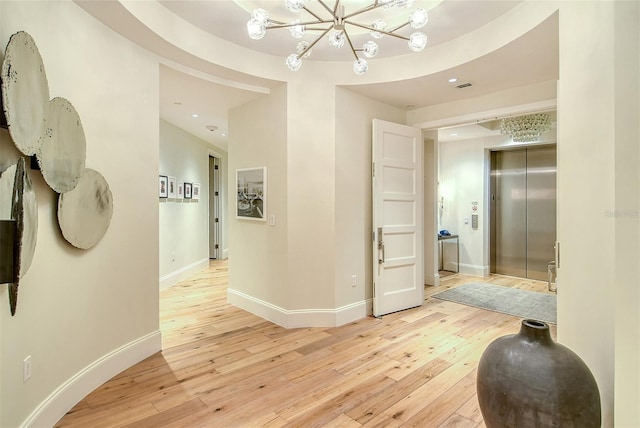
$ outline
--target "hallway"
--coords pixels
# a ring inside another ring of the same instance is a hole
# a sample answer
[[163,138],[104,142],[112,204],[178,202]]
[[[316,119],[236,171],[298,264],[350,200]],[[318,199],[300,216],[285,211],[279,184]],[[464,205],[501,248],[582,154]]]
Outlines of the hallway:
[[[422,307],[388,315],[380,319],[370,317],[336,328],[284,329],[226,303],[227,261],[211,261],[209,268],[160,293],[160,325],[163,336],[163,351],[137,364],[108,381],[75,406],[55,427],[277,427],[281,426],[310,427],[410,426],[433,427],[484,427],[477,404],[475,378],[478,361],[486,346],[495,338],[519,331],[520,319],[428,297]],[[546,289],[544,282],[496,276],[486,278],[452,275],[444,278],[440,287],[427,287],[426,296],[471,280],[539,291]],[[550,326],[555,339],[556,327]]]

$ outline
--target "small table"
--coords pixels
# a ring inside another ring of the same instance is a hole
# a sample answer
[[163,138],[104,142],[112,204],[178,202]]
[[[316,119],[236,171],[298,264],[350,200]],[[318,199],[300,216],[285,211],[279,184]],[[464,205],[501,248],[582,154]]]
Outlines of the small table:
[[458,235],[452,235],[444,236],[438,235],[439,251],[439,270],[444,270],[444,262],[443,241],[455,239],[457,260],[457,271],[449,271],[459,273],[459,239]]

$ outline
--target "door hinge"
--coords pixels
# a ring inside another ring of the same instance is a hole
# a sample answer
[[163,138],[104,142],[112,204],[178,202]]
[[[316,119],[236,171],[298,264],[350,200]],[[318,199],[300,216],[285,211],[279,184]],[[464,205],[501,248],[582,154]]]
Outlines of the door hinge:
[[219,166],[218,165],[214,165],[214,169],[217,170],[219,169]]
[[215,244],[214,248],[217,249],[219,249],[219,245],[217,244]]
[[219,192],[217,191],[215,191],[214,194],[214,196],[219,196]]
[[375,163],[372,163],[372,177],[375,177]]
[[214,221],[216,223],[220,222],[219,221],[219,218],[215,218]]

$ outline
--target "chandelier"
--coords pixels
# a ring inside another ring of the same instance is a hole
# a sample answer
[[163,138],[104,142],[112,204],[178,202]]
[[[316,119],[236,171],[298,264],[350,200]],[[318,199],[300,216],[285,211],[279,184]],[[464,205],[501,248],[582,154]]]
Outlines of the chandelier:
[[317,13],[311,10],[305,5],[305,1],[312,0],[285,0],[285,5],[288,10],[297,13],[304,10],[311,17],[307,20],[298,19],[290,23],[281,22],[270,18],[268,12],[261,8],[254,10],[247,24],[249,37],[256,40],[262,39],[265,35],[267,30],[273,29],[288,28],[292,38],[301,39],[309,32],[319,32],[318,36],[311,42],[304,40],[297,43],[296,52],[287,57],[286,64],[291,71],[298,71],[302,65],[302,60],[309,57],[313,48],[323,37],[327,36],[328,44],[338,50],[347,42],[355,58],[353,65],[354,72],[359,75],[365,74],[369,67],[366,58],[372,58],[377,55],[379,48],[378,44],[373,40],[369,40],[360,48],[355,48],[348,30],[354,27],[369,30],[372,39],[379,39],[386,35],[406,40],[411,51],[418,52],[422,51],[427,43],[427,37],[424,33],[417,31],[408,36],[395,33],[400,29],[409,26],[415,30],[424,27],[429,19],[426,10],[418,8],[409,13],[407,22],[389,29],[384,20],[378,19],[368,23],[358,23],[352,19],[369,11],[382,7],[388,9],[394,7],[407,9],[413,6],[415,0],[375,0],[367,6],[347,14],[344,5],[340,4],[340,0],[336,0],[332,8],[322,0],[314,0],[322,6],[323,13]]
[[542,133],[549,131],[551,127],[551,122],[549,114],[545,113],[539,113],[533,114],[507,118],[503,119],[501,123],[501,134],[511,136],[514,142],[532,142],[538,140]]

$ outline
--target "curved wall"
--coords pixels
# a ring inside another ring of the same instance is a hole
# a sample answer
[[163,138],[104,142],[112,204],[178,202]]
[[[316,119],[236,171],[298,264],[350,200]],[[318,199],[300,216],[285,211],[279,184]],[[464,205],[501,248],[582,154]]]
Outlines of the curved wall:
[[[107,180],[113,195],[114,209],[110,226],[104,238],[92,249],[83,252],[73,248],[62,238],[56,219],[57,196],[48,187],[37,170],[28,171],[35,185],[39,207],[39,227],[33,264],[21,283],[17,314],[11,318],[8,305],[7,286],[0,286],[0,389],[0,427],[51,426],[90,391],[122,370],[160,349],[158,301],[158,213],[157,190],[158,160],[158,63],[152,55],[112,32],[71,2],[4,2],[0,3],[0,46],[5,46],[13,33],[22,30],[31,34],[40,50],[48,78],[51,97],[62,96],[71,101],[81,117],[87,141],[86,165],[101,172]],[[0,166],[17,157],[7,131],[0,128]],[[22,376],[23,358],[31,355],[32,377],[24,383]]]
[[[44,184],[36,182],[43,222],[32,270],[25,279],[19,318],[10,318],[2,307],[0,333],[2,366],[0,424],[10,426],[35,422],[50,409],[51,397],[79,376],[100,383],[91,367],[121,349],[137,349],[137,341],[148,339],[138,356],[157,350],[158,218],[155,183],[158,167],[158,66],[155,58],[97,23],[69,2],[0,2],[1,43],[20,28],[31,33],[41,49],[53,94],[71,97],[82,116],[89,139],[87,161],[108,176],[115,199],[114,221],[104,240],[87,254],[79,254],[63,245],[52,219],[52,196],[43,192]],[[612,426],[614,415],[628,427],[640,424],[637,408],[622,403],[638,403],[640,381],[637,358],[640,347],[638,310],[638,269],[618,260],[638,260],[638,224],[627,224],[629,218],[602,215],[617,210],[637,210],[637,129],[628,133],[621,112],[628,110],[638,118],[638,88],[625,92],[626,62],[640,63],[637,44],[640,12],[635,2],[526,2],[504,17],[464,37],[416,55],[386,60],[360,84],[399,79],[442,70],[473,59],[509,42],[560,9],[560,63],[558,153],[558,228],[565,262],[559,271],[559,339],[582,356],[594,372],[602,393],[604,426]],[[147,2],[125,2],[126,8],[173,44],[187,66],[191,58],[269,79],[289,81],[285,89],[278,90],[275,117],[286,122],[286,135],[277,134],[269,144],[259,149],[271,157],[269,170],[278,170],[278,178],[268,192],[278,192],[279,219],[287,219],[278,241],[279,265],[264,277],[270,280],[252,285],[263,304],[272,299],[286,317],[305,315],[308,308],[318,310],[304,321],[343,323],[336,309],[358,303],[367,293],[338,291],[340,278],[353,267],[336,261],[338,247],[366,255],[370,242],[360,232],[335,226],[346,210],[368,210],[365,199],[354,206],[346,188],[350,135],[365,139],[369,118],[338,118],[340,100],[361,103],[345,93],[336,93],[336,84],[355,84],[354,76],[336,77],[328,71],[332,63],[312,63],[294,78],[284,72],[280,59],[264,56],[253,62],[241,51],[225,54],[230,47],[199,33],[165,17],[153,18],[157,5]],[[231,280],[235,266],[252,266],[251,260],[234,251],[234,230],[239,224],[230,227]],[[269,252],[270,225],[251,227],[251,235]],[[229,147],[229,166],[252,166],[261,159],[251,159]],[[33,357],[34,376],[22,385],[21,364],[27,354]],[[366,102],[373,114],[385,113],[395,117],[397,112]],[[300,79],[315,78],[319,86],[306,89]],[[64,403],[71,406],[82,397],[79,389]],[[309,97],[313,97],[312,117],[304,117]],[[590,234],[585,231],[612,229],[617,234]],[[614,381],[621,405],[614,406]],[[122,368],[136,360],[131,358],[116,365]],[[280,280],[275,297],[268,292]],[[387,74],[392,63],[399,74]],[[584,199],[592,202],[588,211],[583,207]],[[597,123],[597,132],[583,125]],[[6,300],[6,291],[1,290],[0,301]],[[250,123],[240,119],[238,127]]]
[[[129,11],[181,51],[222,66],[269,79],[288,81],[288,103],[287,170],[299,174],[301,170],[295,165],[306,165],[305,171],[322,171],[328,165],[328,183],[333,189],[342,187],[336,167],[330,160],[340,153],[343,142],[338,134],[328,135],[325,126],[334,132],[345,132],[335,118],[324,124],[320,131],[328,139],[318,159],[312,159],[299,148],[306,128],[296,122],[305,98],[312,95],[323,119],[325,111],[335,110],[336,96],[334,90],[318,91],[306,90],[297,83],[301,79],[311,79],[323,88],[405,79],[445,70],[487,54],[523,34],[559,9],[561,81],[558,92],[558,110],[561,124],[558,136],[559,170],[569,171],[574,164],[583,171],[580,157],[593,158],[579,149],[587,141],[597,150],[617,149],[616,143],[605,144],[606,138],[595,139],[595,134],[616,133],[611,121],[600,122],[593,119],[604,106],[609,120],[619,109],[634,105],[616,99],[616,87],[611,76],[624,74],[620,56],[612,54],[616,48],[636,64],[637,47],[621,44],[621,38],[638,38],[629,26],[616,30],[624,15],[637,24],[637,11],[621,12],[624,7],[632,8],[632,4],[599,1],[573,2],[545,2],[525,1],[497,20],[453,41],[427,49],[421,54],[380,60],[363,79],[347,73],[339,76],[332,72],[333,63],[309,62],[294,78],[282,68],[281,60],[229,46],[210,35],[195,31],[202,44],[184,36],[190,32],[185,22],[173,23],[168,15],[156,21],[153,14],[160,13],[153,4],[125,3]],[[612,339],[620,327],[615,323],[616,301],[637,301],[637,296],[624,286],[612,289],[612,293],[631,298],[601,298],[600,280],[604,271],[611,277],[615,272],[606,269],[593,272],[583,267],[600,265],[596,248],[605,248],[608,255],[603,265],[611,267],[616,250],[637,255],[637,249],[615,241],[611,234],[582,244],[585,230],[593,230],[588,224],[602,224],[602,217],[592,211],[584,212],[573,195],[580,195],[588,188],[602,189],[597,207],[615,207],[623,203],[612,198],[616,188],[612,151],[604,150],[598,161],[600,179],[596,183],[591,175],[576,171],[581,180],[559,178],[559,238],[568,242],[563,246],[577,255],[593,263],[565,263],[558,277],[567,284],[580,283],[580,289],[571,284],[559,293],[560,321],[559,338],[582,355],[592,369],[602,390],[604,426],[613,424],[613,387],[615,350],[622,345]],[[326,310],[336,310],[339,284],[310,275],[307,279],[300,267],[311,266],[305,258],[300,265],[296,263],[308,253],[322,257],[332,253],[331,246],[339,247],[344,236],[338,236],[335,226],[319,213],[332,213],[336,219],[341,210],[369,208],[346,206],[335,199],[333,207],[303,216],[301,207],[289,210],[291,226],[288,280],[292,289],[287,304],[296,310],[310,309],[305,303],[316,301],[323,305],[335,303]],[[322,250],[303,245],[304,228],[315,224],[327,227],[321,241]],[[287,180],[294,187],[285,189],[293,205],[305,191],[293,176]],[[607,131],[585,135],[577,122],[602,124]],[[638,396],[637,366],[631,381],[619,378],[618,385],[628,385],[634,397]],[[584,324],[595,327],[587,342],[580,338],[580,326]],[[329,190],[321,189],[320,200],[325,201],[337,197]],[[579,218],[585,223],[583,230],[577,230],[572,219]],[[337,277],[336,262],[330,262],[326,269]],[[603,321],[594,325],[591,312],[596,310]],[[637,329],[638,317],[630,317],[631,324]],[[469,112],[451,111],[448,115],[459,116]],[[596,34],[591,29],[603,27],[602,34]],[[587,308],[597,301],[601,302],[597,308]],[[367,242],[360,244],[361,251],[366,251]],[[594,25],[580,24],[586,19]],[[325,240],[335,242],[328,247]],[[230,160],[235,155],[230,148]],[[363,124],[351,123],[355,128]],[[176,37],[176,28],[182,28]],[[576,306],[578,300],[586,303]]]
[[141,27],[138,32],[123,28],[115,21],[121,18],[114,13],[102,15],[102,19],[119,32],[126,32],[127,36],[143,45],[148,45],[153,33],[157,36],[156,42],[163,44],[162,52],[156,53],[171,59],[180,58],[179,62],[199,70],[208,65],[218,67],[218,72],[223,73],[233,70],[245,74],[240,79],[255,77],[283,82],[297,79],[301,76],[320,78],[335,85],[358,85],[410,79],[442,71],[471,61],[499,49],[531,30],[557,10],[557,4],[553,2],[523,2],[495,20],[461,37],[426,49],[420,53],[414,53],[388,58],[376,59],[375,64],[365,75],[358,76],[351,72],[344,73],[345,66],[350,70],[350,61],[338,64],[332,61],[306,61],[304,66],[297,73],[292,73],[284,66],[282,58],[241,47],[208,33],[177,16],[156,1],[143,2],[126,0],[120,2],[120,7],[124,8],[133,22],[137,22]]

